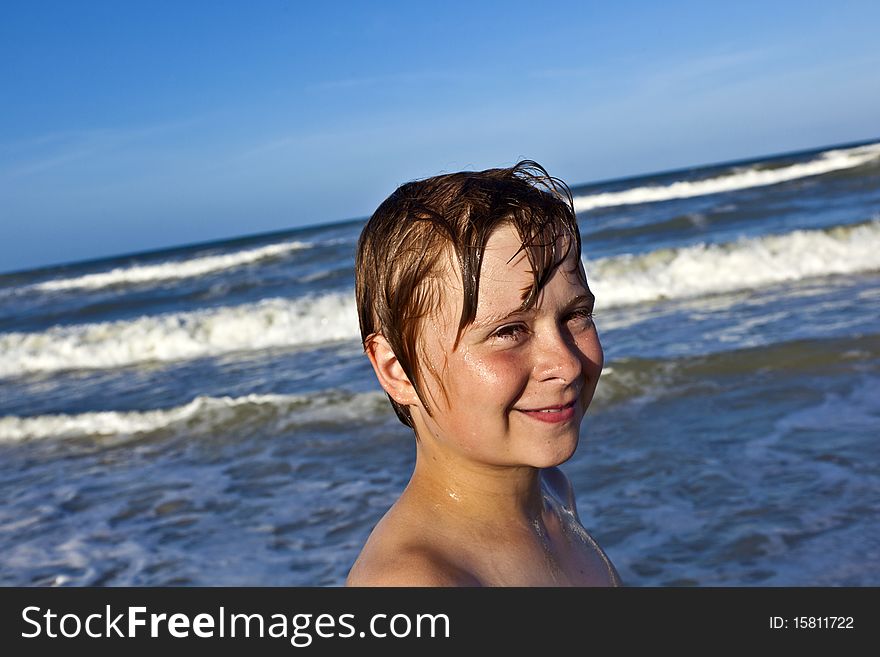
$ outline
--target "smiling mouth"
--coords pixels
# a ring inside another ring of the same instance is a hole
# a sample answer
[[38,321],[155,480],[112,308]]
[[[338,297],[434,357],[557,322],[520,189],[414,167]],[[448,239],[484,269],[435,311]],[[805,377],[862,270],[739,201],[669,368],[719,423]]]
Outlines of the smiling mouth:
[[536,420],[553,423],[565,422],[573,418],[575,414],[574,411],[575,402],[573,401],[563,405],[558,405],[535,409],[515,409],[521,413]]

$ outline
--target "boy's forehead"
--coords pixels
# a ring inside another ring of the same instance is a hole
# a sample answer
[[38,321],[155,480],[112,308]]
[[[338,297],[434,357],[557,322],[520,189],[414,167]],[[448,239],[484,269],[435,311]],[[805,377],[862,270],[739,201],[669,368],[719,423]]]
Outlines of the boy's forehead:
[[[497,228],[490,236],[484,249],[480,275],[478,302],[478,309],[488,303],[499,301],[508,296],[518,303],[524,287],[530,285],[533,279],[527,253],[522,247],[522,241],[515,229],[510,225]],[[456,322],[461,311],[464,293],[461,279],[462,275],[457,259],[449,249],[442,260],[441,306],[454,309]]]
[[490,237],[485,247],[481,275],[481,288],[485,285],[495,283],[503,284],[520,280],[524,277],[532,278],[531,267],[526,250],[523,248],[520,236],[512,226],[507,225],[496,230]]
[[[498,303],[509,307],[513,310],[522,303],[525,294],[535,282],[534,273],[526,250],[523,246],[521,238],[514,228],[508,225],[493,233],[488,242],[485,250],[480,282],[480,296],[478,300],[477,319],[481,316],[480,309]],[[565,259],[552,275],[563,274],[569,280],[569,270],[577,271],[580,266],[575,248],[569,249]],[[583,282],[576,276],[568,282],[581,287]],[[560,251],[565,252],[566,248],[564,243],[567,238],[560,236]]]
[[[512,225],[506,224],[495,230],[488,239],[483,253],[476,313],[474,324],[516,311],[521,305],[525,294],[535,282],[527,251],[523,247],[521,237]],[[449,330],[457,330],[464,299],[460,267],[450,248],[443,259],[442,282],[439,288],[440,293],[439,314]],[[565,263],[577,259],[575,250],[570,250]],[[556,272],[567,274],[568,264],[563,264]]]

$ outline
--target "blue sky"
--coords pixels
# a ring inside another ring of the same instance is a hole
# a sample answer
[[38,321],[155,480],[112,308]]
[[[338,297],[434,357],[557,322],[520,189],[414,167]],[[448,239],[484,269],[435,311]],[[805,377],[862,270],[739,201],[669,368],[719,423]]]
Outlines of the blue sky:
[[707,2],[419,2],[161,1],[3,2],[0,23],[0,272],[368,216],[400,182],[443,172],[505,165],[530,157],[572,185],[587,182],[880,137],[880,3],[875,1]]

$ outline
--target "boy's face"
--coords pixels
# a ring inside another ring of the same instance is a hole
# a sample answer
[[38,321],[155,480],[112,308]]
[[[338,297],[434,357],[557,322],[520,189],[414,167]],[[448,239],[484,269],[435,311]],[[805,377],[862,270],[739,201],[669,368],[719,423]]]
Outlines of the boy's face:
[[[436,319],[426,321],[422,333],[422,379],[433,417],[417,407],[412,409],[420,437],[428,430],[442,448],[458,456],[489,465],[549,467],[566,461],[576,449],[581,421],[591,400],[603,366],[603,352],[592,318],[593,296],[576,272],[580,264],[573,250],[541,291],[537,304],[531,310],[520,312],[523,291],[531,286],[533,279],[525,251],[513,256],[521,247],[521,238],[509,224],[496,230],[488,240],[481,272],[478,305],[474,323],[464,329],[458,346],[453,350],[463,298],[460,281],[449,265],[442,287],[442,301]],[[440,377],[442,388],[432,372]]]

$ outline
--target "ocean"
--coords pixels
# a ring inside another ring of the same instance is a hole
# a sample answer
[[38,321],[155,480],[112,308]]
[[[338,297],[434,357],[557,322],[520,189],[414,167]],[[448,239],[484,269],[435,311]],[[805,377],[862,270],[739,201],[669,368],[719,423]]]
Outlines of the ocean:
[[[372,527],[405,486],[414,461],[414,437],[395,417],[360,347],[353,293],[355,244],[365,219],[0,276],[0,584],[10,586],[340,586]],[[580,516],[630,586],[878,586],[880,578],[880,142],[835,147],[581,186],[572,185],[606,365],[575,456],[562,466],[575,486]]]

